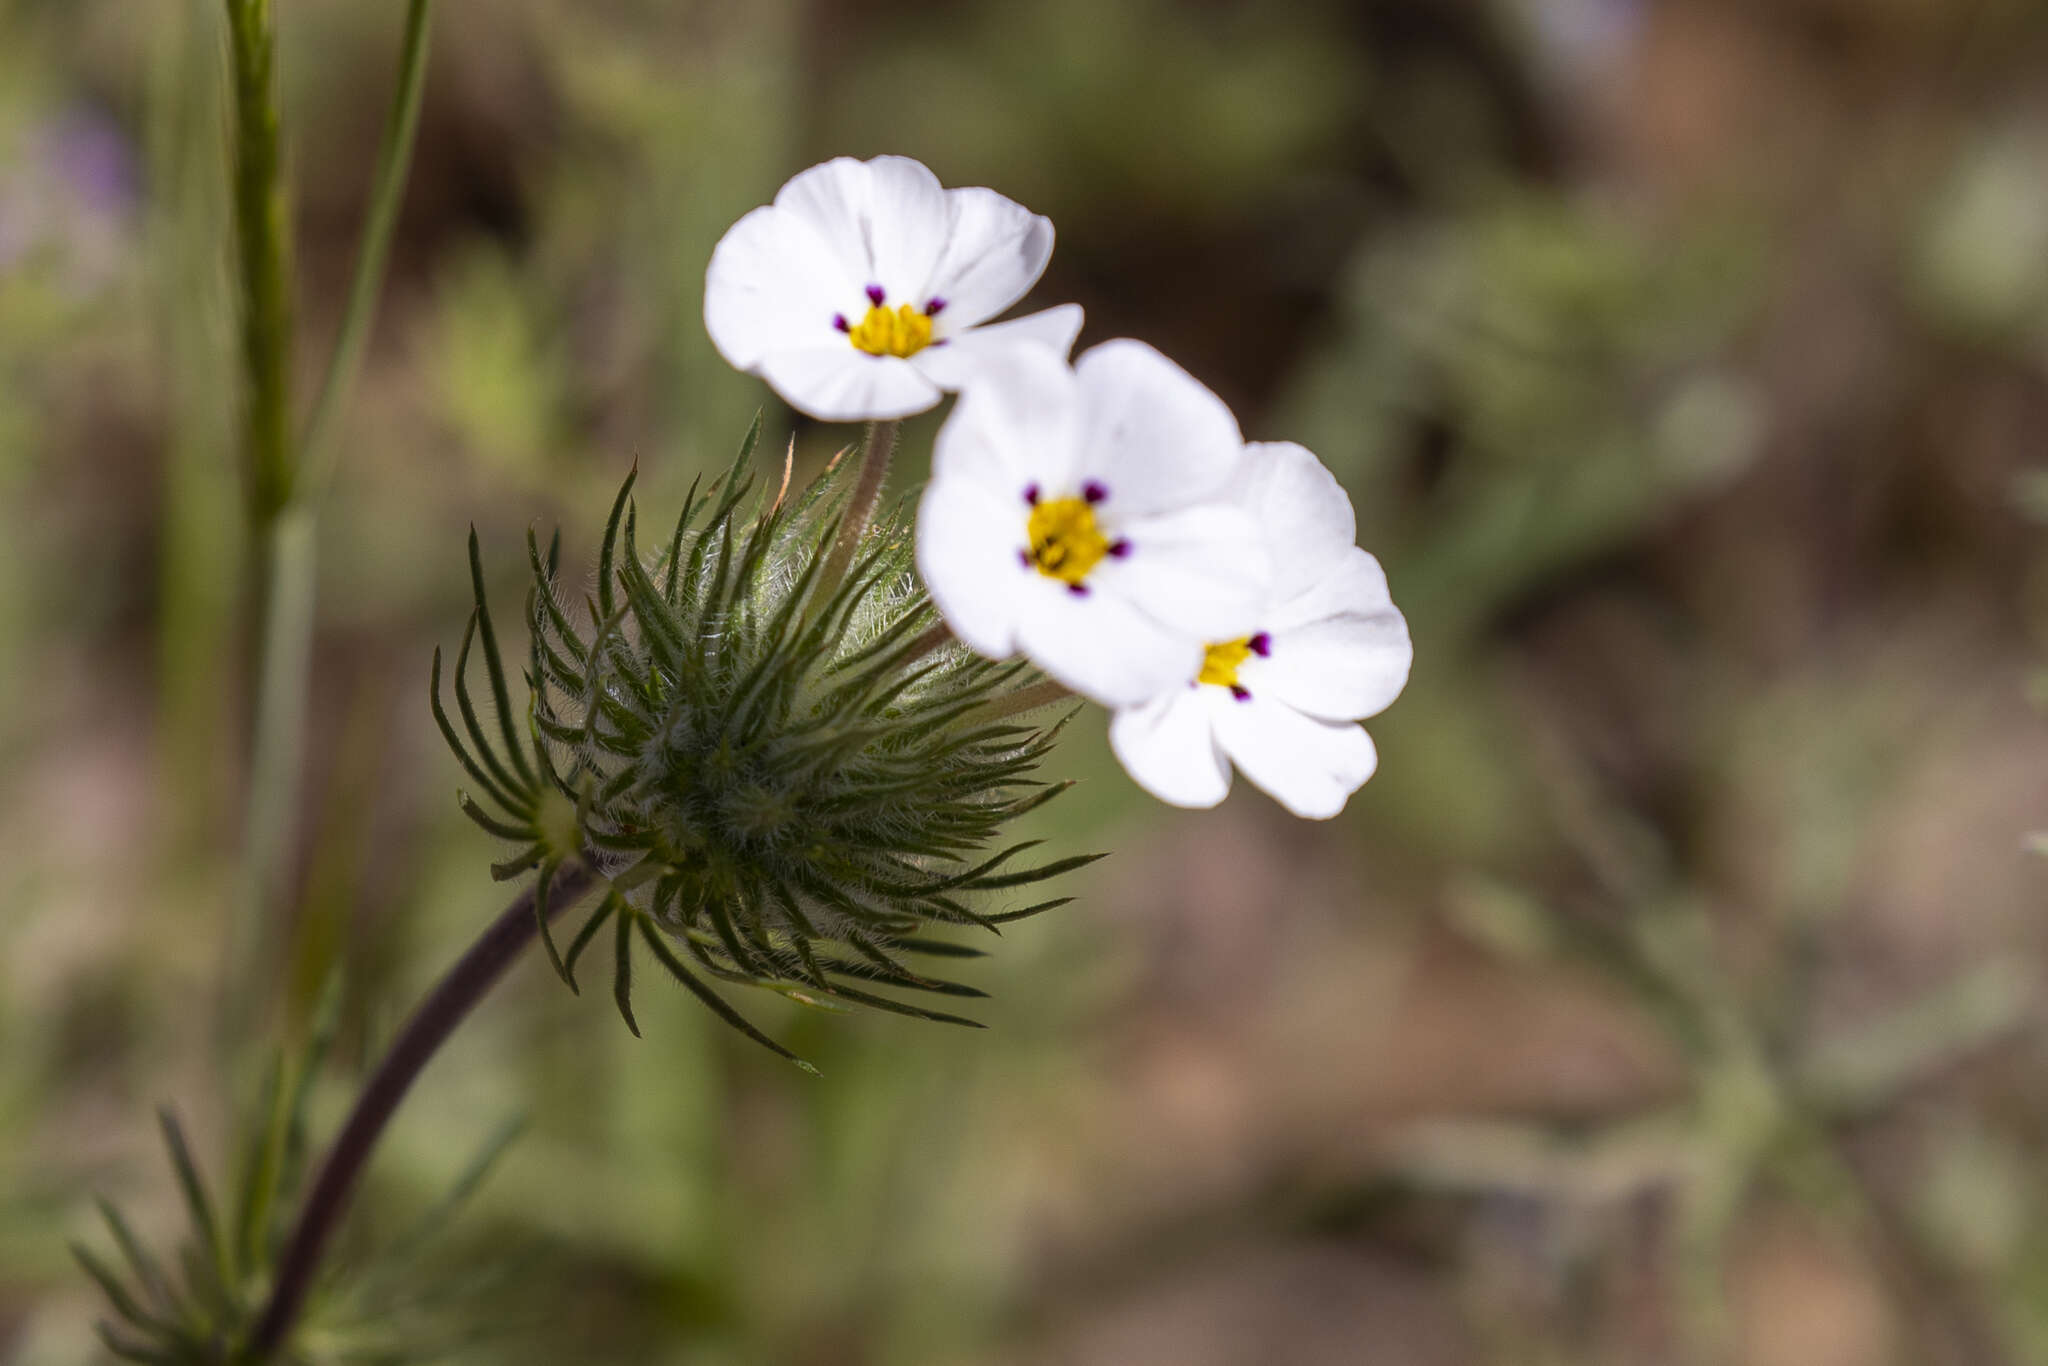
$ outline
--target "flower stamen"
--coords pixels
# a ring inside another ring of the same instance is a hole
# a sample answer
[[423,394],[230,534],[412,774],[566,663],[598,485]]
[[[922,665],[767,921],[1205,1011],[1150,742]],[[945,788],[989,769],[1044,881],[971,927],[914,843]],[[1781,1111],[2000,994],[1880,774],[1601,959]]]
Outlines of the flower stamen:
[[930,315],[905,304],[892,310],[880,302],[880,289],[871,287],[868,292],[873,302],[861,322],[848,326],[843,315],[835,315],[835,327],[846,332],[853,347],[870,355],[908,358],[932,344],[933,323]]
[[1128,553],[1128,542],[1110,540],[1097,522],[1092,500],[1085,497],[1040,498],[1035,485],[1025,493],[1032,509],[1027,522],[1028,549],[1021,553],[1026,566],[1068,585],[1069,589],[1084,595],[1086,577],[1104,558]]
[[1248,700],[1252,694],[1239,683],[1238,671],[1253,654],[1263,658],[1270,654],[1270,636],[1263,631],[1255,635],[1231,641],[1210,644],[1206,647],[1203,661],[1195,679],[1196,683],[1228,688],[1238,701]]

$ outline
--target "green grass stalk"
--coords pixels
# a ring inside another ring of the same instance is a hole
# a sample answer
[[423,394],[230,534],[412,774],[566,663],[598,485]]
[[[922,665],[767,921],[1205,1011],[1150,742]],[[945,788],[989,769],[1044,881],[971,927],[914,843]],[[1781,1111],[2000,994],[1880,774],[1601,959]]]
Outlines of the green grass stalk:
[[246,395],[243,442],[250,498],[251,538],[261,595],[254,734],[240,888],[230,928],[223,1020],[231,1038],[241,1031],[271,974],[262,970],[278,948],[271,941],[272,909],[280,905],[299,804],[316,599],[318,510],[336,463],[336,419],[352,390],[380,294],[417,130],[427,60],[431,0],[410,0],[392,104],[388,114],[350,292],[333,355],[301,439],[294,442],[290,424],[291,299],[287,199],[281,166],[274,27],[269,0],[226,0],[230,26],[235,122],[234,188]]

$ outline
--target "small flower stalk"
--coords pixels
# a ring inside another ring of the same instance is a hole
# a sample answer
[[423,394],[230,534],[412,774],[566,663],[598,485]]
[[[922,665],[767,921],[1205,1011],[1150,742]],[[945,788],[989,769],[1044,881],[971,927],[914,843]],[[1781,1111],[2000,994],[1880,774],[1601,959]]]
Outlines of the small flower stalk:
[[[714,984],[763,987],[810,1005],[858,1004],[959,1025],[973,1022],[901,995],[967,998],[983,993],[913,966],[916,959],[976,952],[926,935],[935,926],[993,927],[1062,904],[1062,898],[1017,904],[1025,893],[1092,856],[1031,862],[1031,842],[1003,842],[1005,826],[1065,788],[1035,776],[1059,729],[997,718],[1003,698],[1035,678],[1027,663],[985,660],[934,631],[940,620],[913,574],[911,531],[893,511],[853,535],[856,552],[835,584],[825,571],[854,514],[841,467],[795,497],[757,493],[745,470],[754,435],[720,486],[692,493],[656,551],[644,549],[630,476],[617,499],[602,543],[593,598],[568,601],[554,559],[530,536],[528,734],[518,734],[477,565],[478,604],[455,669],[456,721],[435,701],[444,732],[480,791],[463,805],[484,829],[517,845],[500,876],[537,870],[542,938],[566,983],[602,933],[610,932],[616,1003],[631,1028],[633,963],[640,952],[748,1037],[788,1057],[714,988]],[[605,892],[564,948],[546,927],[547,887],[570,860],[581,860],[605,878]],[[471,643],[480,643],[501,724],[492,737],[467,690]]]

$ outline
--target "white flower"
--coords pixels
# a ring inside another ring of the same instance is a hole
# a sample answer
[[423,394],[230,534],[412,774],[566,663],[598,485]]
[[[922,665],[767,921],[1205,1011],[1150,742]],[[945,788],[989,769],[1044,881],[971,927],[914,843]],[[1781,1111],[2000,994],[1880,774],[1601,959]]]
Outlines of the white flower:
[[1238,498],[1258,519],[1275,565],[1272,604],[1250,632],[1213,634],[1199,667],[1185,672],[1177,686],[1143,704],[1117,712],[1110,729],[1112,748],[1136,782],[1167,802],[1186,807],[1214,807],[1230,790],[1230,763],[1296,815],[1314,819],[1332,818],[1376,769],[1376,749],[1358,720],[1382,711],[1400,693],[1408,677],[1413,652],[1404,619],[1391,601],[1384,573],[1373,556],[1355,546],[1354,512],[1344,491],[1309,451],[1292,443],[1252,444]]
[[1135,705],[1194,675],[1208,640],[1228,639],[1252,629],[1265,602],[1268,558],[1252,515],[1226,501],[1246,454],[1235,419],[1217,396],[1148,345],[1123,339],[1092,348],[1071,368],[1048,349],[1019,355],[967,391],[936,439],[933,478],[923,497],[917,524],[917,564],[931,595],[956,636],[981,653],[1000,659],[1019,652],[1075,692],[1110,705]]
[[785,183],[772,204],[750,211],[730,228],[714,251],[706,276],[705,323],[715,346],[733,366],[763,378],[792,406],[822,420],[892,419],[925,410],[1019,347],[1053,349],[1064,359],[1082,323],[1080,307],[1065,305],[995,325],[983,325],[1021,298],[1044,270],[1055,239],[1051,221],[985,188],[944,189],[930,170],[909,158],[886,156],[864,162],[842,157],[808,169]]

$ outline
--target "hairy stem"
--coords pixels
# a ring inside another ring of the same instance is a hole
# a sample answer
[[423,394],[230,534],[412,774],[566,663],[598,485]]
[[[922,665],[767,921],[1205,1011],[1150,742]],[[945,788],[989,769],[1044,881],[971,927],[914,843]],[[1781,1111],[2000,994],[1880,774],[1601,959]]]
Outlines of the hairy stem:
[[828,602],[842,583],[873,517],[887,475],[901,422],[890,420],[869,423],[861,457],[861,468],[844,517],[819,579],[815,602]]
[[[322,1165],[279,1260],[274,1287],[241,1361],[241,1366],[261,1366],[280,1348],[300,1314],[329,1242],[340,1223],[374,1146],[414,1082],[446,1040],[538,935],[534,888],[530,887],[498,916],[417,1008],[366,1085]],[[578,902],[596,883],[596,877],[579,863],[558,870],[550,886],[547,911],[551,920]]]
[[334,351],[300,445],[295,448],[289,428],[290,290],[286,201],[280,162],[274,31],[269,0],[228,0],[235,99],[235,208],[238,232],[252,541],[261,589],[255,720],[239,892],[231,921],[222,1019],[225,1035],[236,1038],[247,1025],[263,982],[269,910],[278,903],[293,837],[302,763],[315,608],[317,510],[335,463],[335,419],[354,382],[382,283],[417,128],[426,65],[431,0],[410,0],[396,86],[384,132],[349,298]]
[[1072,691],[1054,680],[1042,679],[995,700],[982,709],[980,715],[987,720],[1002,720],[1074,697]]
[[275,30],[269,0],[227,0],[234,95],[234,197],[241,290],[241,339],[245,376],[245,448],[252,513],[259,527],[278,515],[290,498],[294,472],[289,426],[291,338],[288,213],[280,160],[280,124],[275,67]]
[[249,554],[257,581],[258,636],[251,769],[246,800],[242,870],[228,928],[221,1025],[226,1040],[243,1035],[262,974],[256,971],[268,901],[279,881],[290,832],[303,730],[304,688],[309,644],[314,544],[310,519],[288,518],[295,472],[289,418],[291,323],[288,214],[281,162],[273,16],[269,0],[226,0],[233,96],[233,203],[237,245],[237,280],[242,366],[242,444],[249,519]]
[[942,619],[918,637],[913,643],[902,662],[904,668],[914,664],[955,639],[949,626]]

